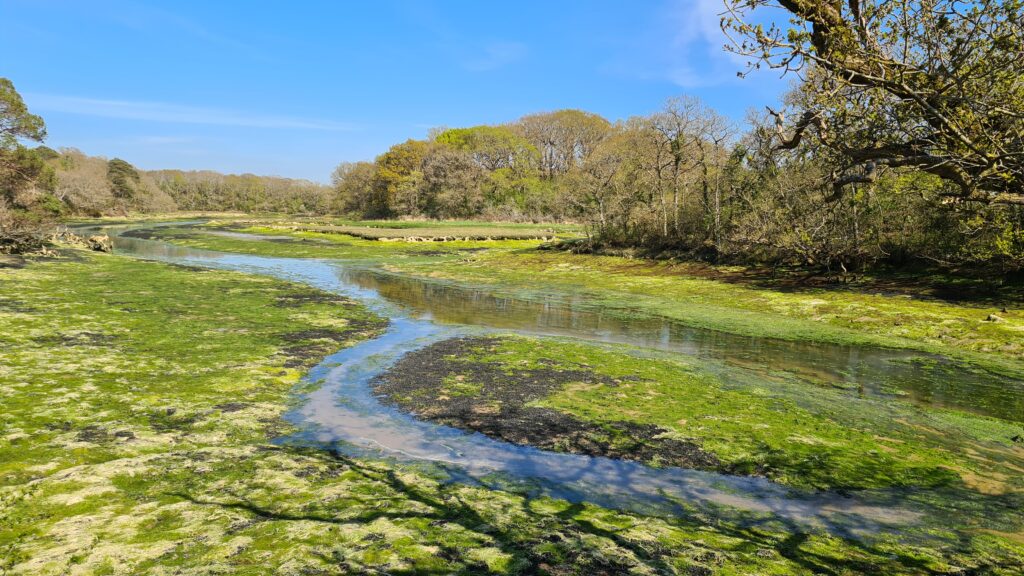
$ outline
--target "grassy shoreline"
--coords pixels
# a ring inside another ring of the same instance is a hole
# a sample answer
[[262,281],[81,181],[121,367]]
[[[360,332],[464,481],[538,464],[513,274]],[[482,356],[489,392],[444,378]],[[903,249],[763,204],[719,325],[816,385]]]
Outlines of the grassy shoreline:
[[[637,356],[641,351],[559,339],[510,335],[443,342],[406,356],[375,383],[379,391],[387,394],[386,401],[428,419],[525,444],[543,440],[545,449],[629,458],[655,465],[673,465],[681,441],[710,456],[697,463],[683,465],[731,474],[765,476],[783,484],[805,489],[958,488],[985,477],[987,493],[1024,493],[1024,480],[1017,473],[1024,465],[1024,453],[1009,438],[1024,433],[1024,425],[951,410],[921,410],[905,404],[853,397],[840,390],[778,381],[770,391],[759,380],[745,381],[743,370],[719,375],[698,359],[660,354]],[[581,428],[580,423],[596,424],[596,429]]]

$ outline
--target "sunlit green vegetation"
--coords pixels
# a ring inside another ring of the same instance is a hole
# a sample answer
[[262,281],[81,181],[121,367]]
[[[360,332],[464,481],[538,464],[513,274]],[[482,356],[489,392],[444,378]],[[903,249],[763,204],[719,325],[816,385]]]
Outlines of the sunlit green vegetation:
[[370,240],[441,241],[504,240],[554,239],[558,234],[556,230],[549,228],[531,227],[507,227],[499,225],[476,225],[450,226],[446,224],[434,223],[430,225],[394,227],[383,226],[293,224],[280,226],[269,226],[269,228],[350,236]]
[[[658,519],[443,481],[432,471],[267,443],[291,429],[280,417],[296,400],[294,388],[302,371],[326,351],[374,334],[380,321],[345,300],[292,284],[243,274],[206,271],[76,252],[60,260],[29,263],[24,269],[0,269],[0,333],[3,345],[0,385],[5,410],[0,418],[0,435],[4,440],[0,482],[0,566],[8,574],[207,573],[212,570],[241,574],[381,571],[391,573],[518,574],[546,565],[551,573],[639,573],[810,574],[823,568],[898,574],[968,567],[1011,575],[1024,561],[1019,550],[1002,536],[980,533],[967,541],[914,545],[892,541],[854,542],[814,532],[797,534],[772,523],[747,526],[697,515]],[[338,335],[327,340],[303,340],[293,336],[314,329]]]
[[[187,247],[271,256],[344,259],[376,261],[387,259],[420,261],[424,263],[462,258],[481,250],[511,250],[533,248],[540,243],[536,240],[456,240],[440,242],[385,242],[360,238],[346,234],[305,231],[294,231],[286,227],[272,225],[268,223],[254,224],[247,222],[228,228],[222,226],[227,222],[222,220],[205,227],[182,229],[172,227],[149,229],[142,232],[143,237],[165,240]],[[263,240],[254,242],[251,238],[235,235],[239,233],[267,236]]]
[[[450,373],[446,384],[433,393],[439,396],[477,396],[485,392],[473,376],[480,371],[506,375],[509,387],[528,380],[530,370],[553,370],[579,374],[579,380],[567,383],[544,396],[531,399],[530,405],[554,408],[585,420],[612,425],[619,420],[656,425],[664,430],[658,437],[692,441],[718,458],[718,471],[766,476],[793,486],[819,488],[960,487],[979,478],[987,478],[989,491],[1010,492],[1024,489],[1024,479],[1014,472],[1024,463],[1010,438],[1024,432],[1024,423],[1012,423],[990,418],[940,410],[921,411],[908,403],[852,396],[842,389],[776,381],[769,386],[719,374],[694,358],[640,354],[636,349],[616,350],[577,342],[523,337],[504,337],[495,343],[484,341],[471,353],[448,359]],[[403,399],[413,407],[433,401],[428,397]],[[990,455],[1003,452],[1002,462]],[[982,458],[977,449],[991,454]]]
[[[707,268],[682,263],[537,250],[539,241],[445,242],[377,242],[358,239],[348,235],[290,231],[267,224],[236,229],[241,232],[281,235],[308,242],[279,242],[218,236],[203,227],[183,231],[170,228],[153,231],[157,236],[187,246],[244,253],[294,257],[316,257],[376,261],[389,270],[438,281],[477,286],[525,298],[555,290],[586,296],[588,305],[610,312],[669,318],[686,325],[753,336],[916,349],[953,356],[1011,374],[1021,374],[1024,354],[1019,335],[1024,332],[1024,314],[1015,303],[1019,298],[1012,290],[973,302],[949,302],[927,294],[929,289],[917,280],[895,293],[883,294],[868,281],[864,287],[796,287],[784,277],[776,281],[745,280],[742,267]],[[957,285],[955,278],[944,289],[969,294],[976,287],[970,284]]]

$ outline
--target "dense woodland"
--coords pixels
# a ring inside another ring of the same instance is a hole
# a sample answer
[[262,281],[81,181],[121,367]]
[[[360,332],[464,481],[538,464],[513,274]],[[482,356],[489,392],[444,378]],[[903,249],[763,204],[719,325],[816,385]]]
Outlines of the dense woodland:
[[255,213],[264,212],[275,212],[299,214],[327,214],[331,212],[334,194],[331,188],[314,182],[273,176],[241,175],[227,175],[211,171],[158,170],[145,173],[153,181],[157,190],[168,195],[181,211],[234,211]]
[[[435,131],[428,140],[399,143],[370,163],[341,164],[332,179],[346,210],[368,217],[401,216],[572,219],[588,223],[594,247],[623,246],[679,253],[716,261],[787,263],[843,270],[879,264],[991,265],[1017,271],[1024,261],[1024,5],[1020,0],[844,2],[725,0],[722,26],[734,43],[729,49],[746,57],[753,68],[777,68],[799,81],[780,110],[752,111],[741,125],[722,116],[709,104],[690,97],[671,98],[657,113],[613,123],[577,109],[530,115],[510,124]],[[755,25],[756,15],[771,6],[789,13],[787,27]]]
[[697,99],[684,97],[669,100],[659,112],[614,123],[584,111],[564,110],[527,116],[511,124],[436,131],[427,141],[410,140],[396,145],[372,162],[342,163],[332,175],[342,211],[364,217],[482,218],[500,220],[569,220],[587,223],[591,240],[583,247],[640,247],[652,252],[676,253],[713,261],[788,263],[850,269],[878,263],[997,264],[1010,268],[1019,267],[1024,256],[1024,210],[1021,205],[961,200],[948,196],[950,183],[918,169],[890,169],[869,183],[851,183],[837,195],[833,158],[810,139],[792,149],[780,150],[773,117],[752,114],[746,126],[737,126]]
[[28,113],[9,80],[2,84],[3,137],[0,167],[0,225],[7,231],[59,216],[200,210],[334,214],[379,218],[411,217],[584,222],[590,248],[630,247],[721,262],[787,263],[835,270],[914,263],[1020,269],[1024,263],[1024,28],[1021,1],[779,2],[795,23],[786,29],[749,24],[768,1],[729,0],[723,26],[734,40],[732,50],[748,57],[752,66],[782,69],[800,80],[779,110],[751,111],[741,124],[719,114],[711,104],[686,95],[671,99],[657,112],[614,122],[582,110],[534,113],[507,124],[433,130],[427,139],[400,142],[370,162],[341,163],[333,173],[331,187],[283,178],[167,170],[143,173],[122,160],[89,157],[77,151],[25,147],[18,140],[41,141],[45,135],[42,120]]

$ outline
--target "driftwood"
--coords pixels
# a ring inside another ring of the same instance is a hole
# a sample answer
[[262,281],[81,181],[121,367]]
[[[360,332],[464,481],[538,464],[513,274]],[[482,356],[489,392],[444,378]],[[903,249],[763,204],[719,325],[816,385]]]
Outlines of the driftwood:
[[47,244],[46,234],[41,230],[20,228],[18,229],[0,229],[0,254],[24,254],[38,252],[44,249]]
[[113,251],[113,244],[111,238],[105,234],[90,236],[86,238],[76,234],[63,227],[52,231],[38,225],[38,227],[8,227],[0,229],[0,254],[29,254],[52,255],[51,247],[56,244],[73,247],[84,248],[96,251],[109,253]]

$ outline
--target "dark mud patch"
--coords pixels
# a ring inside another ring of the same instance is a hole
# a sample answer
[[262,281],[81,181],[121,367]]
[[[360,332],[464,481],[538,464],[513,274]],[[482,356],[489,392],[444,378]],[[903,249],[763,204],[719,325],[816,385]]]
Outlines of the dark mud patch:
[[[79,430],[75,437],[76,441],[100,444],[115,441],[125,441],[135,439],[135,434],[128,430],[117,430],[112,433],[107,429],[98,425],[87,425]],[[64,431],[71,430],[68,426]]]
[[427,420],[485,435],[515,444],[532,446],[547,450],[638,461],[652,464],[721,471],[723,466],[716,456],[701,449],[697,444],[663,436],[669,431],[654,425],[622,421],[599,423],[582,420],[558,410],[527,405],[548,395],[571,383],[618,385],[618,380],[586,370],[570,370],[547,367],[506,371],[499,365],[473,360],[473,355],[493,350],[500,340],[495,338],[458,338],[440,342],[403,356],[395,366],[371,382],[374,393],[385,403]]
[[80,430],[75,437],[78,441],[94,443],[102,443],[109,440],[110,436],[107,430],[97,425],[88,425]]
[[198,413],[182,414],[175,407],[170,407],[150,412],[148,416],[149,423],[153,430],[160,432],[187,432],[192,426],[203,418],[202,414]]
[[275,300],[275,307],[286,308],[296,308],[308,304],[332,304],[339,305],[346,308],[355,308],[359,305],[347,297],[327,292],[317,291],[297,291],[288,293],[278,296]]
[[0,269],[19,269],[24,268],[26,264],[26,260],[22,257],[18,255],[14,255],[0,254]]
[[27,314],[33,313],[37,311],[35,308],[20,300],[0,297],[0,312]]
[[139,229],[124,231],[119,236],[130,238],[148,240],[186,239],[193,237],[193,234],[187,233],[178,233],[162,231],[156,228]]
[[331,242],[327,240],[307,238],[283,237],[278,238],[261,238],[261,240],[273,243],[284,244],[322,245],[331,244]]
[[230,231],[230,226],[207,226],[203,223],[183,223],[170,226],[160,226],[141,228],[129,230],[120,233],[119,235],[124,237],[147,240],[191,239],[194,238],[197,232],[210,231]]
[[196,273],[205,273],[212,272],[211,269],[198,266],[181,264],[177,263],[168,263],[165,265],[173,267],[177,269],[184,270]]
[[75,333],[69,333],[48,335],[32,338],[33,341],[39,344],[50,346],[74,347],[77,346],[88,346],[101,347],[110,346],[116,341],[116,337],[112,335],[92,332],[79,332]]
[[327,356],[335,352],[343,345],[355,339],[362,339],[375,335],[387,327],[387,321],[383,319],[351,319],[346,327],[342,329],[326,328],[315,328],[281,334],[279,338],[287,344],[280,351],[285,357],[284,368],[307,368],[313,366]]

